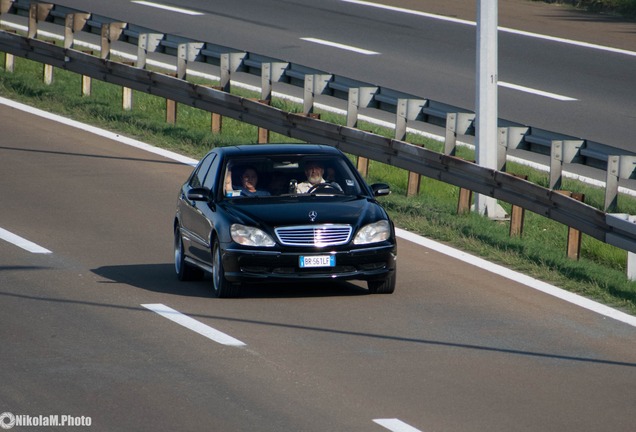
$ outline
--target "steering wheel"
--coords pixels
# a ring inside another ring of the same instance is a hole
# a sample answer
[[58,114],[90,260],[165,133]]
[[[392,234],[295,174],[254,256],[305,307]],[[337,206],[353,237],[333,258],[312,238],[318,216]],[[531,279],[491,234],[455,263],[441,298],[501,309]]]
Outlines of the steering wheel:
[[325,182],[323,183],[319,183],[309,188],[306,193],[311,194],[319,192],[320,190],[327,189],[334,189],[332,190],[338,193],[343,193],[343,191],[339,184],[335,182]]

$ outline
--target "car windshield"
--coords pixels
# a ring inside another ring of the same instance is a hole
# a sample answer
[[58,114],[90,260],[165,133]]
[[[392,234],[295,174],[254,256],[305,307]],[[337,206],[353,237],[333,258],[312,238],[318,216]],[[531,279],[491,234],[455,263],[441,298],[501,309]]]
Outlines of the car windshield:
[[231,199],[242,198],[288,196],[335,195],[360,195],[362,190],[357,173],[353,172],[346,160],[341,157],[318,155],[298,155],[292,156],[269,156],[233,158],[228,160],[224,168],[224,196]]

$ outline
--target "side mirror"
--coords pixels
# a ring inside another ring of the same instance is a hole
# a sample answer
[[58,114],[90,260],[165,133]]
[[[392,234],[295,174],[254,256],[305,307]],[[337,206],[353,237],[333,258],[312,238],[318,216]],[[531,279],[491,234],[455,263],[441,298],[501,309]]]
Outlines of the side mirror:
[[194,188],[190,189],[187,193],[187,199],[193,201],[206,201],[206,202],[211,200],[211,191],[207,188],[201,187],[199,188]]
[[384,183],[377,183],[372,185],[371,184],[371,188],[375,197],[384,196],[388,195],[391,193],[389,185]]

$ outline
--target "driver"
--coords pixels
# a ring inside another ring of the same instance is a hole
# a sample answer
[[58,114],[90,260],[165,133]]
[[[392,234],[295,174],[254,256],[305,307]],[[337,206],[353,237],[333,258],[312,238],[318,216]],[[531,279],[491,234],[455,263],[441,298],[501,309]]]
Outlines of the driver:
[[325,170],[322,164],[316,161],[308,161],[305,165],[305,174],[308,180],[297,184],[296,189],[296,193],[307,193],[310,188],[316,185],[321,183],[325,183],[325,179],[323,177]]

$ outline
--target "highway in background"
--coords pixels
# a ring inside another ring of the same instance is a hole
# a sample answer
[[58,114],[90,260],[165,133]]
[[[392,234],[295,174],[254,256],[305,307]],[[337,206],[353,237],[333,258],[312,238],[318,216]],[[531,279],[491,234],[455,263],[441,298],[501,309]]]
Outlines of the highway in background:
[[368,295],[362,283],[265,285],[247,287],[239,299],[215,299],[210,296],[210,281],[178,283],[173,268],[172,223],[178,188],[192,169],[189,165],[77,129],[0,105],[0,198],[0,229],[20,237],[0,241],[0,422],[7,426],[10,416],[65,416],[90,420],[90,426],[71,430],[120,431],[139,430],[284,431],[459,431],[632,432],[636,394],[636,366],[635,327],[582,308],[400,238],[397,287],[394,295]]
[[[475,110],[475,1],[431,1],[395,0],[380,2],[393,8],[388,10],[379,3],[336,0],[316,2],[304,0],[282,1],[243,0],[230,2],[215,0],[145,1],[113,0],[106,2],[93,0],[54,0],[55,3],[100,14],[160,31],[269,56],[471,110]],[[538,2],[519,0],[503,0],[499,2],[500,11],[499,56],[499,118],[635,151],[633,140],[636,106],[636,23],[626,23]]]

